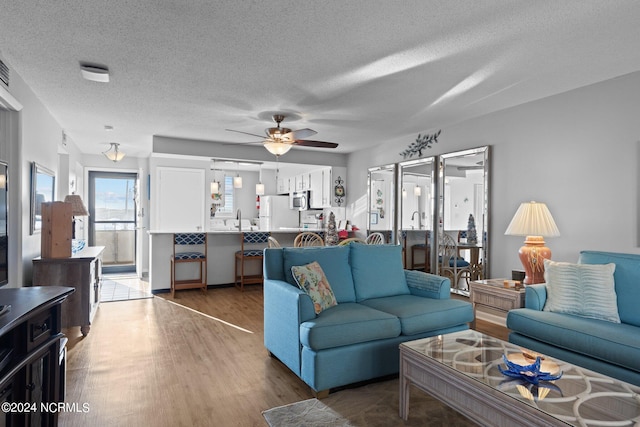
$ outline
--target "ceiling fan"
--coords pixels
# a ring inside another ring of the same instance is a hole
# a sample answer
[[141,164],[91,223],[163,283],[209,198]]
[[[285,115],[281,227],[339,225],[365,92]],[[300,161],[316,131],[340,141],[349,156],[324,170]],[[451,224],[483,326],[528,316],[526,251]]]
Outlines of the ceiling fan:
[[283,114],[275,114],[271,117],[277,126],[265,129],[265,136],[255,134],[231,129],[225,129],[228,131],[240,133],[258,137],[264,139],[261,141],[247,143],[249,144],[258,143],[263,143],[264,147],[271,153],[277,156],[283,155],[289,151],[293,145],[322,148],[335,148],[339,145],[336,143],[313,140],[303,139],[314,135],[318,132],[308,128],[299,129],[294,131],[285,127],[280,127],[281,122],[287,117]]

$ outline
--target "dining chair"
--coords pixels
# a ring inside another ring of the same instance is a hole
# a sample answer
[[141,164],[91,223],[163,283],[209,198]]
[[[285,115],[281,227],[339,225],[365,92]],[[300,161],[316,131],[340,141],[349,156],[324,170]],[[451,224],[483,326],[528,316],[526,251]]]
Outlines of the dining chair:
[[355,237],[351,237],[353,238],[348,238],[340,241],[338,244],[338,246],[343,246],[348,245],[353,243],[358,244],[366,244],[366,241],[363,239]]
[[[458,290],[468,291],[468,282],[471,275],[471,264],[459,255],[459,250],[457,242],[451,235],[444,233],[439,246],[439,254],[438,258],[440,270],[438,274],[450,278],[453,289]],[[465,288],[460,288],[462,278],[466,279],[466,284]]]
[[268,239],[268,247],[271,248],[281,248],[281,246],[277,239],[271,236],[269,236]]
[[316,233],[312,232],[303,232],[298,234],[294,240],[294,247],[322,246],[324,246],[324,241],[321,236]]
[[385,243],[385,239],[382,233],[378,232],[374,232],[370,234],[369,234],[365,240],[366,244],[380,245]]

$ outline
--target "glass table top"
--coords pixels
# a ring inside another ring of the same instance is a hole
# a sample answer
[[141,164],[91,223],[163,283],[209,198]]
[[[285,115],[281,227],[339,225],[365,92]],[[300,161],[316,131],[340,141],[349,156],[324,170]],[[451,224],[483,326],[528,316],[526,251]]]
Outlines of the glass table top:
[[[401,346],[434,360],[463,374],[473,381],[477,381],[500,391],[510,398],[517,399],[571,425],[580,426],[640,426],[640,388],[565,362],[533,352],[473,330],[459,332],[402,343]],[[540,381],[537,386],[523,379],[512,378],[502,374],[498,367],[506,368],[502,355],[507,355],[509,360],[520,365],[531,364],[537,355],[542,356],[541,371],[562,374],[561,378],[554,381]]]

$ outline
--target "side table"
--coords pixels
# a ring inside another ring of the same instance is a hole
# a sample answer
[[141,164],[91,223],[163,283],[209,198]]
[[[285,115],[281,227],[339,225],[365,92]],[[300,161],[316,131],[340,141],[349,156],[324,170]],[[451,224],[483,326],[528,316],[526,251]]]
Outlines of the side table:
[[470,296],[470,300],[473,306],[474,318],[471,328],[475,329],[476,315],[477,305],[488,307],[492,309],[507,312],[512,309],[524,307],[525,299],[525,291],[524,287],[520,289],[511,288],[504,288],[504,281],[507,279],[489,279],[485,280],[477,280],[469,282]]

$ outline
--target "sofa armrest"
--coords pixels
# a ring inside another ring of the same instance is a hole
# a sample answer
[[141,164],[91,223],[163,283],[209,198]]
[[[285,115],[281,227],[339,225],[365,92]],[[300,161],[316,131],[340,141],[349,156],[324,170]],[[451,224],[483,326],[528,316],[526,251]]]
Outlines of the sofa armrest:
[[264,302],[264,345],[269,351],[298,375],[300,375],[301,357],[301,348],[299,330],[300,324],[316,317],[313,304],[311,298],[301,290],[282,280],[265,279],[263,288]]
[[441,276],[414,270],[404,270],[407,283],[411,294],[413,295],[436,299],[449,299],[451,288],[449,279]]
[[525,289],[525,307],[533,310],[542,311],[546,302],[547,294],[546,286],[543,282],[542,284],[527,285]]

